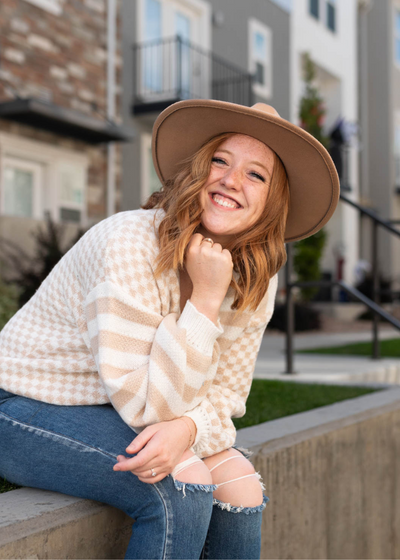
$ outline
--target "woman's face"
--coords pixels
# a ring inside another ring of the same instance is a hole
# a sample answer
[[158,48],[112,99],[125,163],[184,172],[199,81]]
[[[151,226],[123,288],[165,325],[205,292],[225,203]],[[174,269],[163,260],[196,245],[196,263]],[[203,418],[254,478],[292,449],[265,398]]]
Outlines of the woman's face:
[[205,237],[209,237],[225,246],[233,237],[249,228],[258,220],[264,210],[273,170],[273,151],[260,141],[246,135],[236,134],[224,141],[216,151],[213,157],[209,176],[200,194],[200,202],[203,209],[200,231]]

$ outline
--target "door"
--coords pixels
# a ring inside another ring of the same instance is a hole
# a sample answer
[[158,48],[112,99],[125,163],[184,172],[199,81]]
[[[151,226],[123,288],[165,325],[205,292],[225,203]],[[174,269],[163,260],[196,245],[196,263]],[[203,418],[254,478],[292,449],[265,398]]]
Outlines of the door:
[[138,36],[142,44],[140,62],[142,70],[140,74],[141,86],[141,97],[147,100],[160,99],[187,98],[200,96],[198,85],[201,66],[201,57],[206,57],[198,50],[207,39],[207,33],[201,33],[208,15],[208,6],[200,0],[141,0],[141,15],[139,14],[142,23]]

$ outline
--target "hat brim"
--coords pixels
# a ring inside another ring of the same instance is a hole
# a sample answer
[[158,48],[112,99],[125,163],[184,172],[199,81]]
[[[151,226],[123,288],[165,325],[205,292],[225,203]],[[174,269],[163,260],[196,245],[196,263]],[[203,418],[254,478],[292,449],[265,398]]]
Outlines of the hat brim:
[[221,133],[229,132],[248,135],[261,141],[275,151],[284,164],[288,177],[290,192],[290,204],[285,233],[285,241],[289,242],[298,240],[311,236],[324,226],[332,216],[339,200],[340,184],[335,166],[329,154],[319,141],[299,127],[277,116],[251,108],[221,101],[207,100],[188,100],[173,104],[161,113],[154,124],[152,142],[152,153],[156,171],[163,184],[174,176],[181,162],[193,154],[210,139]]

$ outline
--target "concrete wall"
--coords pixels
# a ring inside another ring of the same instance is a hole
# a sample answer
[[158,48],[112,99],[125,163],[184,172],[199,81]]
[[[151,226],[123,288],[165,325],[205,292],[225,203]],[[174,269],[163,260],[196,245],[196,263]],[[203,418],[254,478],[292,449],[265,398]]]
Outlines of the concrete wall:
[[[379,559],[400,557],[400,388],[393,388],[238,431],[237,443],[254,451],[252,461],[263,478],[270,501],[263,515],[261,558],[282,559],[286,558],[309,559]],[[131,521],[111,507],[50,492],[23,489],[0,495],[0,559],[13,558],[122,558],[129,534]]]

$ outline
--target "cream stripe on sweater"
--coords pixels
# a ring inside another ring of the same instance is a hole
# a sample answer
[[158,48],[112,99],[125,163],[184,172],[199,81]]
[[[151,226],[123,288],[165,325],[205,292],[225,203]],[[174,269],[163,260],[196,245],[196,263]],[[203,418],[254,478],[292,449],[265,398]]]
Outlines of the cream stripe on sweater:
[[179,282],[177,274],[173,270],[154,278],[155,261],[158,253],[157,227],[163,211],[139,210],[117,214],[93,227],[57,265],[32,299],[13,318],[0,333],[0,387],[11,392],[46,402],[63,405],[103,404],[110,401],[126,423],[138,432],[148,425],[185,415],[193,419],[197,427],[197,436],[192,449],[201,458],[230,447],[235,441],[235,430],[231,418],[243,416],[255,362],[265,327],[272,314],[277,285],[277,276],[271,279],[269,289],[256,312],[237,315],[231,308],[233,293],[230,288],[221,308],[219,326],[200,313],[188,300],[181,314]]

